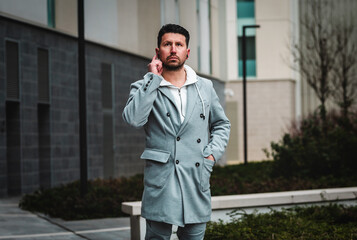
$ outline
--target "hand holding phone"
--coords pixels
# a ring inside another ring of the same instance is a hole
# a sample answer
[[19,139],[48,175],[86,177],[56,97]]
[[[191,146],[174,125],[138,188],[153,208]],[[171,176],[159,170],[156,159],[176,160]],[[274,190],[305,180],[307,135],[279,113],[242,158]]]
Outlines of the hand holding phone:
[[148,65],[148,71],[158,75],[161,75],[163,70],[162,66],[162,62],[161,61],[158,57],[158,55],[154,55],[154,57],[153,57],[151,62]]

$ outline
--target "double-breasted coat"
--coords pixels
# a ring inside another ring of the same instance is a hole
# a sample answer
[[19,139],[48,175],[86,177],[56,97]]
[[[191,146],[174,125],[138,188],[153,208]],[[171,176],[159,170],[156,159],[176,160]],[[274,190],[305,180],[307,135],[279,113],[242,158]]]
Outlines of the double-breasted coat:
[[146,161],[144,173],[144,191],[142,199],[142,216],[147,219],[182,226],[186,224],[206,222],[210,220],[211,213],[210,176],[215,162],[205,158],[212,154],[216,160],[220,159],[224,152],[229,138],[230,124],[219,101],[211,81],[195,75],[197,82],[187,86],[187,104],[185,120],[181,123],[179,113],[173,97],[168,87],[160,86],[162,77],[149,72],[140,80],[131,85],[129,98],[123,112],[123,120],[134,127],[144,127],[146,135],[146,147],[140,158]]

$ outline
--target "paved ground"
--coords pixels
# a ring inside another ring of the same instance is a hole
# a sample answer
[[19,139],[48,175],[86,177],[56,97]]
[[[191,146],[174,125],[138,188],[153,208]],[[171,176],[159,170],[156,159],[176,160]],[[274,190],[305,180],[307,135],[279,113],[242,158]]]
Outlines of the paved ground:
[[64,221],[60,219],[49,218],[46,216],[39,214],[35,214],[21,210],[18,206],[19,198],[6,198],[4,199],[0,199],[0,240],[72,240],[81,240],[85,239],[90,240],[130,240],[130,222],[129,218],[113,218],[77,221]]

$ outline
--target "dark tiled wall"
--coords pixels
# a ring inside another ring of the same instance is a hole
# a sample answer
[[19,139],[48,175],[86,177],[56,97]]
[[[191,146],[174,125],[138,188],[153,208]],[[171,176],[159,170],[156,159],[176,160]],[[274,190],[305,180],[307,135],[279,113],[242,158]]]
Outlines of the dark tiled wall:
[[115,145],[114,158],[114,174],[117,176],[129,176],[143,171],[143,162],[139,158],[144,146],[144,137],[142,128],[138,130],[130,127],[123,122],[121,115],[127,100],[131,83],[142,78],[146,71],[148,59],[113,50],[108,48],[104,48],[94,44],[87,44],[88,53],[86,61],[87,69],[87,85],[88,89],[87,93],[88,105],[88,155],[89,161],[92,167],[89,175],[94,177],[102,174],[103,170],[102,157],[103,128],[102,124],[103,120],[102,105],[101,101],[102,97],[101,84],[101,62],[113,64],[114,80],[113,86],[114,90],[113,98],[114,98],[113,112],[114,120],[114,141]]

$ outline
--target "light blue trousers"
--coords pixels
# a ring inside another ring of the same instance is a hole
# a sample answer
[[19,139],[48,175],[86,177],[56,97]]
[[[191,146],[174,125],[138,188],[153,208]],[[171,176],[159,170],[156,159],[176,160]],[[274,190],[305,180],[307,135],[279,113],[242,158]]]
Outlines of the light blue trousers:
[[[172,224],[170,224],[148,220],[146,220],[146,233],[145,240],[169,240],[171,236],[172,232]],[[183,227],[178,227],[177,234],[178,238],[182,240],[203,240],[206,228],[206,223],[200,223],[196,224],[187,224]]]

